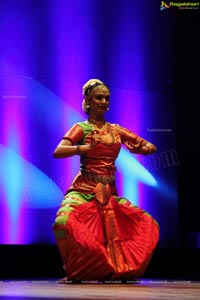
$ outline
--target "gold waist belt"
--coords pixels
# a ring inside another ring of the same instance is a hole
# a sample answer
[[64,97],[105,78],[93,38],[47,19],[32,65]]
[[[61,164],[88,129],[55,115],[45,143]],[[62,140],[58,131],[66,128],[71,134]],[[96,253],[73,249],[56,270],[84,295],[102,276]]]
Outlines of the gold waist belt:
[[83,177],[88,180],[92,181],[96,183],[99,183],[100,182],[104,184],[111,183],[113,182],[115,178],[114,179],[114,175],[99,175],[92,173],[86,172],[82,172]]

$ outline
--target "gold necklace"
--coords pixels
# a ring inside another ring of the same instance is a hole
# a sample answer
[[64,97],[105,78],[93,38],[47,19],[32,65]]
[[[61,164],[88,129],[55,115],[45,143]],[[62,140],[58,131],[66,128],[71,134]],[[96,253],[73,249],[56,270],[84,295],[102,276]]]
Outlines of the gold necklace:
[[88,121],[88,123],[92,125],[92,126],[96,125],[95,126],[100,129],[104,127],[102,126],[105,126],[107,122],[105,121],[103,122],[92,119],[89,118]]

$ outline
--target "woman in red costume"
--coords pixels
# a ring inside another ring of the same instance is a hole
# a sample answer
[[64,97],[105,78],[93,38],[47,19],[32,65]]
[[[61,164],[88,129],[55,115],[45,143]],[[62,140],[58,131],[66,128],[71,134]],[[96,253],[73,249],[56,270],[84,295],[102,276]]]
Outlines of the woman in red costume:
[[110,91],[107,85],[98,79],[90,79],[83,87],[83,109],[88,116],[88,120],[74,124],[66,133],[54,151],[54,158],[64,158],[76,155],[80,155],[80,169],[66,193],[57,213],[53,228],[58,248],[61,255],[67,276],[59,281],[60,283],[71,282],[97,281],[101,282],[121,280],[123,282],[139,278],[144,274],[159,240],[159,226],[152,216],[145,211],[135,206],[127,199],[118,196],[115,183],[115,161],[118,156],[122,143],[131,153],[147,155],[156,153],[156,147],[151,143],[119,125],[106,122],[105,113],[109,108]]

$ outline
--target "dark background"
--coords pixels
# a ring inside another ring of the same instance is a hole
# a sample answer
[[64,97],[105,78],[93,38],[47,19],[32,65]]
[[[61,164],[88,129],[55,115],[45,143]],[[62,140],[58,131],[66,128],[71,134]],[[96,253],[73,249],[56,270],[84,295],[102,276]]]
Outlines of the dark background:
[[179,204],[180,226],[180,248],[196,247],[200,249],[200,236],[197,234],[197,239],[193,242],[193,233],[200,232],[200,212],[199,189],[199,159],[200,149],[198,145],[200,125],[199,120],[199,111],[198,106],[200,98],[200,90],[199,61],[200,47],[198,41],[198,33],[200,26],[200,16],[198,12],[187,12],[175,13],[175,20],[174,47],[174,93],[175,115],[177,150],[179,156],[180,164],[178,167],[178,186]]

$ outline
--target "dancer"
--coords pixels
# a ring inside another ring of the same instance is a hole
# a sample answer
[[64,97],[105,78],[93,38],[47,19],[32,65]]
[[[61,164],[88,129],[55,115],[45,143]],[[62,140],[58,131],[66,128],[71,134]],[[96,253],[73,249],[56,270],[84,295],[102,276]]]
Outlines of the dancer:
[[80,155],[80,170],[71,183],[57,212],[53,228],[57,244],[67,276],[60,280],[59,283],[72,282],[96,281],[101,282],[112,280],[128,281],[138,279],[145,273],[159,239],[159,226],[155,219],[145,211],[134,205],[127,199],[117,194],[115,178],[115,162],[118,156],[122,143],[132,154],[151,155],[157,151],[156,146],[127,129],[117,124],[112,124],[106,121],[105,114],[109,108],[110,92],[108,85],[98,79],[90,79],[83,85],[83,97],[82,108],[88,117],[86,121],[74,124],[65,134],[54,151],[54,158],[63,158]]

